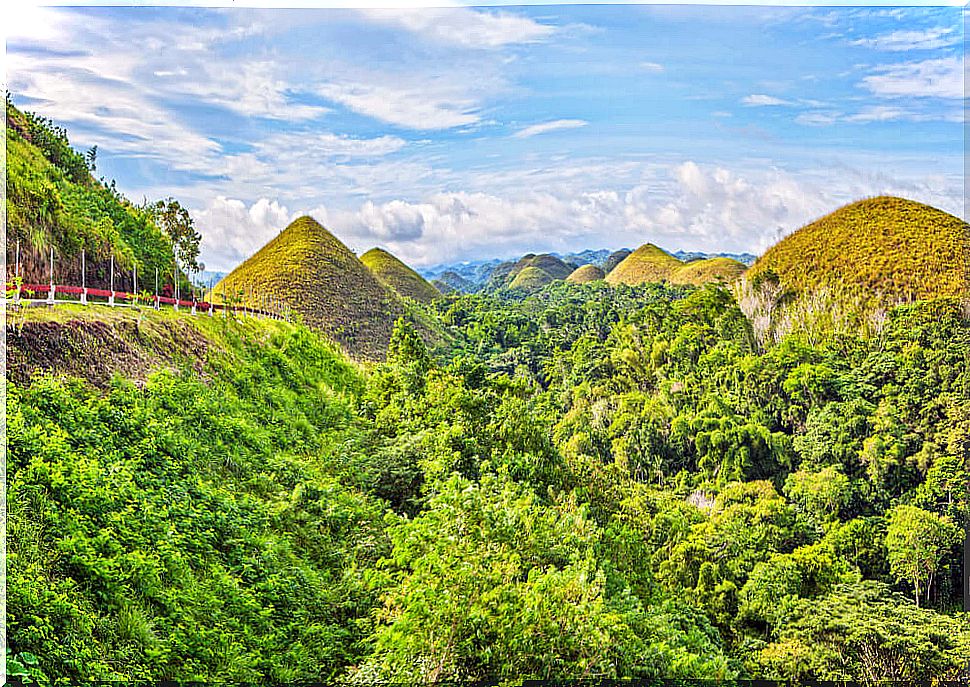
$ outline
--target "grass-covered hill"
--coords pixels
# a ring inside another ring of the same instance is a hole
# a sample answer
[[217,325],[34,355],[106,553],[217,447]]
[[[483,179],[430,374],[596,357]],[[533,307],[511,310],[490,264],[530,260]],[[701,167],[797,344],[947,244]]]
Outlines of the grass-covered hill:
[[743,264],[730,258],[718,257],[692,261],[686,263],[653,244],[648,242],[629,255],[606,274],[606,281],[612,285],[621,284],[634,285],[655,282],[667,282],[680,285],[701,285],[707,283],[730,283],[746,270]]
[[684,263],[650,242],[639,247],[606,274],[606,281],[611,284],[623,284],[634,285],[669,280],[669,275]]
[[747,270],[746,266],[740,262],[731,258],[723,257],[716,257],[691,261],[676,269],[672,274],[670,279],[671,283],[680,284],[701,285],[707,283],[731,283]]
[[[549,277],[548,281],[565,279],[576,269],[576,265],[551,254],[530,254],[524,256],[515,262],[506,262],[496,266],[490,277],[490,287],[495,288],[500,288],[504,286],[512,287],[513,283],[520,274],[530,268],[544,272]],[[535,273],[530,271],[531,276],[527,276],[524,281],[531,283],[537,279]],[[514,288],[520,288],[522,283]]]
[[587,283],[604,279],[605,275],[604,270],[592,264],[588,264],[580,267],[567,276],[566,281],[573,283]]
[[769,249],[749,271],[749,280],[772,271],[784,286],[794,291],[812,290],[821,287],[836,289],[854,289],[888,298],[908,300],[952,296],[964,296],[970,293],[970,225],[956,217],[930,206],[897,197],[882,196],[849,204],[796,231]]
[[379,248],[374,248],[360,256],[361,261],[377,279],[400,295],[427,304],[442,294],[442,293],[415,271],[389,252]]
[[240,265],[215,286],[213,291],[215,300],[241,298],[243,303],[259,306],[269,298],[282,303],[300,315],[308,326],[329,336],[353,355],[367,359],[382,359],[386,350],[394,321],[404,314],[404,307],[395,294],[382,284],[351,250],[311,217],[305,216],[294,221],[255,254]]
[[530,265],[517,272],[509,284],[509,288],[530,291],[538,289],[556,280],[550,273],[538,267]]
[[162,284],[173,282],[173,243],[156,223],[148,206],[136,206],[118,192],[113,184],[95,179],[96,149],[83,154],[71,147],[67,132],[49,120],[18,109],[7,96],[5,110],[6,132],[6,243],[7,277],[14,275],[18,246],[21,266],[20,274],[26,283],[47,283],[50,278],[49,267],[50,249],[55,251],[55,282],[80,285],[81,251],[86,253],[86,282],[89,287],[106,288],[110,279],[109,264],[113,255],[116,268],[115,288],[132,289],[132,272],[136,266],[144,285],[148,276],[158,268]]

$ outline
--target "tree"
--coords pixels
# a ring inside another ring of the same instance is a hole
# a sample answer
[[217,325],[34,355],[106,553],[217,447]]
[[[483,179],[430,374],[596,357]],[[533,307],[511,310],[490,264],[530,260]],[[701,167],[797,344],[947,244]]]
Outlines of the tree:
[[949,518],[909,505],[900,505],[889,511],[886,543],[891,573],[901,581],[906,580],[913,584],[916,604],[920,604],[920,589],[925,589],[925,595],[928,602],[935,575],[939,569],[942,558],[949,548],[955,545],[962,537],[961,531]]
[[186,209],[182,207],[178,201],[173,198],[167,198],[147,207],[156,222],[173,243],[177,265],[183,269],[197,272],[202,270],[204,266],[199,262],[201,236],[195,229],[193,220]]
[[784,492],[798,511],[806,515],[814,526],[823,529],[837,520],[841,509],[849,503],[851,495],[851,484],[849,478],[842,473],[839,465],[833,465],[814,472],[799,470],[790,474],[785,481]]

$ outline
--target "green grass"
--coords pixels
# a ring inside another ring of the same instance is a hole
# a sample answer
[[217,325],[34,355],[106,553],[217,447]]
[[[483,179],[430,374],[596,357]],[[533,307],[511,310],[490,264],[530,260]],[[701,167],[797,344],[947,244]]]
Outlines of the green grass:
[[217,303],[238,293],[243,302],[257,307],[266,303],[281,304],[297,313],[307,325],[336,341],[352,356],[368,360],[383,359],[394,322],[405,310],[399,298],[381,283],[347,247],[311,217],[305,216],[295,221],[216,285],[213,293]]
[[113,255],[116,269],[116,288],[127,288],[127,279],[134,265],[143,277],[154,273],[155,267],[170,283],[173,268],[172,245],[144,208],[135,206],[112,186],[96,181],[91,175],[81,154],[70,147],[67,134],[52,123],[19,110],[8,101],[6,105],[6,252],[11,274],[17,247],[20,246],[21,272],[27,283],[49,279],[49,251],[53,248],[55,256],[55,278],[59,283],[80,284],[80,253],[85,250],[87,286],[107,288],[109,280],[109,263]]
[[360,260],[379,281],[402,296],[407,297],[426,304],[441,296],[439,291],[415,271],[392,254],[380,248],[374,248],[362,255]]
[[930,206],[897,197],[882,196],[852,203],[798,230],[768,250],[749,271],[749,280],[773,271],[785,288],[798,292],[823,287],[842,290],[856,290],[892,301],[968,295],[970,288],[970,225],[958,218]]
[[588,264],[578,268],[569,275],[565,280],[574,283],[587,283],[604,279],[605,275],[604,271],[600,268],[594,265]]

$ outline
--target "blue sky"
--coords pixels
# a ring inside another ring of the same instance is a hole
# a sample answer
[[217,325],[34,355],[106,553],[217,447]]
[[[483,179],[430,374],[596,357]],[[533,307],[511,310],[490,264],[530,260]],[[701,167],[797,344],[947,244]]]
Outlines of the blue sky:
[[99,169],[134,200],[174,196],[190,207],[203,236],[203,258],[210,269],[231,269],[299,214],[312,214],[358,252],[380,244],[416,266],[535,251],[634,246],[650,241],[668,249],[759,252],[786,233],[848,201],[882,193],[902,194],[964,217],[963,8],[540,5],[396,10],[94,7],[22,9],[7,34],[6,77],[15,102],[65,124],[79,148],[97,144]]

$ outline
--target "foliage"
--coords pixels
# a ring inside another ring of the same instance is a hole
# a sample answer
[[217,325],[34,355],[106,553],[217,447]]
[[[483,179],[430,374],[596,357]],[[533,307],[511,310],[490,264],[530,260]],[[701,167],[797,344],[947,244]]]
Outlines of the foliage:
[[18,110],[8,99],[6,105],[6,152],[7,192],[6,201],[8,250],[15,245],[21,245],[24,261],[29,250],[40,255],[46,272],[46,255],[53,247],[60,266],[69,258],[79,264],[79,252],[85,249],[89,263],[89,286],[99,282],[107,284],[107,263],[113,254],[118,269],[129,270],[136,267],[144,279],[158,269],[161,274],[171,274],[174,267],[172,244],[147,211],[132,204],[117,191],[113,183],[98,182],[92,178],[86,157],[70,148],[65,131],[44,118]]
[[178,265],[187,271],[198,272],[204,269],[204,265],[199,263],[201,235],[195,230],[193,221],[187,210],[174,198],[166,198],[148,206],[147,210],[159,227],[161,227],[172,243]]
[[8,638],[15,652],[39,655],[43,671],[55,684],[80,684],[95,680],[307,680],[334,675],[357,657],[367,624],[359,622],[375,602],[359,571],[374,565],[384,549],[381,502],[354,487],[354,476],[336,450],[353,429],[353,399],[361,378],[334,350],[304,330],[277,324],[273,335],[226,321],[200,321],[229,348],[209,361],[207,383],[189,371],[158,373],[141,389],[119,378],[105,396],[86,385],[39,376],[28,388],[10,387],[8,394],[9,547]]
[[962,539],[960,530],[947,518],[914,506],[901,504],[889,511],[885,543],[891,572],[899,579],[913,583],[915,602],[919,605],[921,588],[926,590],[927,599],[942,558]]

